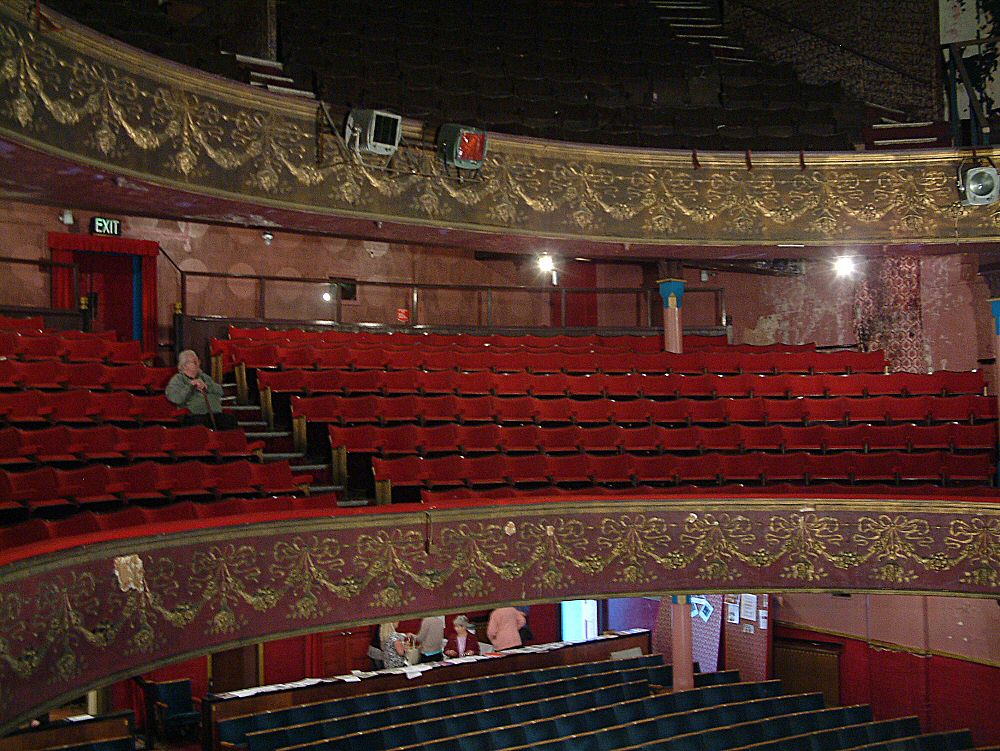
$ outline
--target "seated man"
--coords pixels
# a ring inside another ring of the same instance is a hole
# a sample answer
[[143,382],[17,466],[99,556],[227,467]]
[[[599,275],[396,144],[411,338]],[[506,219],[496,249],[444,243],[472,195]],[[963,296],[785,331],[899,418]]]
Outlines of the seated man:
[[184,417],[185,424],[201,424],[217,429],[228,430],[237,428],[237,420],[234,415],[222,412],[221,401],[224,389],[200,369],[200,361],[194,350],[183,350],[178,357],[178,373],[172,377],[166,388],[165,394],[168,400],[178,406],[186,408],[190,414]]

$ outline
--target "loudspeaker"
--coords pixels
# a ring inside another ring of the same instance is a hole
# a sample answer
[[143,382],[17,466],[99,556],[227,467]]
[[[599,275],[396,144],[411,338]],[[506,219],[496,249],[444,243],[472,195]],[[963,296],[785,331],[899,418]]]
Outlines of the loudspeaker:
[[995,167],[970,167],[962,176],[960,191],[962,195],[961,205],[987,205],[995,203],[1000,199],[1000,177]]

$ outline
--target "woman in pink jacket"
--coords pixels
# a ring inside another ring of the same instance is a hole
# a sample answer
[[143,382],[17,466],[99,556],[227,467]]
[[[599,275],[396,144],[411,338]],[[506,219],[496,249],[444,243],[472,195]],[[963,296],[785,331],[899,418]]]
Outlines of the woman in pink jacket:
[[487,635],[495,651],[519,647],[522,643],[518,630],[526,624],[525,614],[513,607],[505,607],[492,610],[487,627]]

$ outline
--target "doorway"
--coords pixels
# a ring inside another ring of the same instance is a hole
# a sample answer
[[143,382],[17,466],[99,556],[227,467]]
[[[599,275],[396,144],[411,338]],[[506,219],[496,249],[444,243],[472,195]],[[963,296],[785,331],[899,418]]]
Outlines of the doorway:
[[136,312],[136,278],[139,272],[136,268],[139,257],[113,253],[101,253],[78,251],[73,254],[79,271],[80,293],[88,298],[94,332],[114,330],[120,340],[141,339],[141,311]]

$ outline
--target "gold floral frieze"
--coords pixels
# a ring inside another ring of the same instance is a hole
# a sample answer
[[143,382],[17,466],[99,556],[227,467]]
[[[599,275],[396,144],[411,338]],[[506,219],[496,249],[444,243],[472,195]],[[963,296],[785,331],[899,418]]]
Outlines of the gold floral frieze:
[[562,237],[650,244],[807,242],[812,243],[862,242],[881,243],[985,240],[1000,237],[1000,211],[994,207],[962,207],[954,185],[959,153],[939,150],[905,154],[871,153],[757,155],[662,152],[544,142],[493,135],[481,179],[457,180],[444,169],[432,152],[406,141],[390,170],[364,164],[337,144],[330,133],[316,137],[323,122],[313,104],[269,95],[159,61],[66,22],[54,28],[33,17],[34,2],[0,0],[0,135],[46,152],[168,186],[248,202],[329,214],[503,233],[536,233]]
[[376,513],[211,529],[104,543],[9,564],[0,570],[0,731],[113,675],[129,675],[180,657],[292,634],[432,612],[487,608],[496,604],[655,593],[814,590],[943,593],[1000,597],[1000,508],[986,504],[904,504],[885,501],[738,501],[653,499],[600,501],[428,510],[423,513]]

